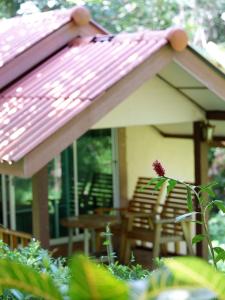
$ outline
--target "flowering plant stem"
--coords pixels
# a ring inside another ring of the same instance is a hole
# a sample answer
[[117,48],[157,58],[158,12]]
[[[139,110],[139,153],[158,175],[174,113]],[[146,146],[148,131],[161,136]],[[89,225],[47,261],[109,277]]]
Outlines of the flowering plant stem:
[[[204,230],[204,234],[198,234],[194,236],[192,240],[192,244],[196,243],[201,242],[205,239],[207,243],[214,267],[217,269],[217,262],[221,260],[225,261],[225,250],[220,247],[213,247],[212,241],[209,232],[207,222],[207,215],[210,210],[214,207],[221,210],[225,213],[225,206],[222,200],[208,200],[209,196],[212,197],[216,197],[213,191],[213,187],[218,183],[213,182],[206,185],[197,186],[168,177],[165,176],[165,170],[159,161],[155,161],[153,164],[153,168],[159,177],[155,178],[156,184],[156,188],[159,189],[167,181],[167,194],[171,193],[175,187],[177,183],[181,184],[185,186],[187,190],[187,207],[190,212],[176,218],[177,222],[183,221],[188,218],[194,215],[199,214],[201,215],[201,220],[193,221],[193,222],[202,224]],[[194,201],[193,196],[197,201],[197,205],[193,203]],[[197,207],[197,211],[193,210]]]

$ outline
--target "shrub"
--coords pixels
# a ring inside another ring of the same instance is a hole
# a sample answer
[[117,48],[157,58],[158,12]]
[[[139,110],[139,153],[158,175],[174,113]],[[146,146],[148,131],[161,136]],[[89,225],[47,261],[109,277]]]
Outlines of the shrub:
[[[39,242],[34,240],[26,247],[12,250],[4,243],[0,240],[0,259],[3,259],[14,262],[29,266],[39,273],[48,274],[53,280],[55,284],[60,290],[64,294],[66,294],[68,285],[68,281],[70,277],[70,272],[65,260],[66,259],[60,258],[55,259],[51,256],[48,251],[41,248]],[[2,299],[29,299],[30,296],[13,289],[5,289],[1,298]]]

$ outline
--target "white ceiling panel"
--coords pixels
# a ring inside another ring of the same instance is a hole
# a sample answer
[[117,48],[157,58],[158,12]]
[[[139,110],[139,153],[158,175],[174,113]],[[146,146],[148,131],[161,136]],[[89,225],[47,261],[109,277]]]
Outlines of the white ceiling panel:
[[159,74],[161,76],[174,86],[178,88],[181,87],[203,87],[203,85],[197,80],[183,69],[180,66],[173,62],[172,62],[162,70]]
[[225,101],[224,101],[209,90],[207,89],[182,89],[182,92],[192,99],[203,108],[206,110],[225,110]]

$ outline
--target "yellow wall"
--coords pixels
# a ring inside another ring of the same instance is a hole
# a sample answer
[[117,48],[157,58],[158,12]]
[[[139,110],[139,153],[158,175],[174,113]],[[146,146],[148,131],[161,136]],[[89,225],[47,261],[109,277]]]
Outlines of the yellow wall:
[[139,89],[134,92],[115,108],[111,111],[98,122],[94,126],[93,128],[109,128],[144,125],[155,124],[163,124],[187,122],[191,122],[204,119],[204,112],[191,102],[184,96],[175,89],[170,86],[157,77],[156,76],[145,82]]
[[155,129],[150,126],[135,126],[135,127],[126,127],[127,151],[127,165],[128,187],[128,194],[129,200],[132,196],[133,192],[138,176],[156,176],[152,169],[152,162],[157,159],[162,163],[166,170],[166,175],[179,179],[193,182],[194,178],[194,165],[193,144],[191,140],[181,139],[163,138]]

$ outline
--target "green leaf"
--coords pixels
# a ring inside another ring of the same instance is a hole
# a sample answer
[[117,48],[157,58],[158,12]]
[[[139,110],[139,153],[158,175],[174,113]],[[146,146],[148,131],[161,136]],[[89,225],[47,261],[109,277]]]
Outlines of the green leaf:
[[197,234],[199,235],[195,235],[192,239],[192,244],[194,244],[202,241],[203,239],[204,241],[205,235],[201,234]]
[[155,188],[155,190],[159,190],[167,179],[168,178],[164,178],[164,176],[162,179],[161,177],[155,186],[154,190]]
[[218,254],[225,253],[225,250],[223,248],[219,247],[214,247],[213,250]]
[[187,219],[188,219],[192,216],[193,216],[197,214],[201,214],[198,212],[189,212],[191,213],[187,213],[179,216],[175,218],[175,223],[181,222]]
[[155,177],[157,178],[152,178],[148,181],[146,185],[143,186],[137,191],[142,192],[143,192],[144,188],[145,189],[152,184],[160,180],[160,177]]
[[168,182],[167,190],[167,194],[169,194],[174,188],[177,183],[177,181],[173,179],[169,179]]
[[224,214],[225,212],[225,206],[223,201],[219,200],[214,200],[213,203],[216,207],[217,205],[218,210],[219,208]]
[[205,192],[207,192],[209,196],[214,197],[215,197],[215,194],[211,187],[207,187],[209,188],[205,188],[204,191]]
[[48,300],[61,300],[62,298],[60,293],[50,277],[43,273],[41,274],[36,271],[28,266],[11,261],[4,259],[0,259],[0,288],[10,288],[17,289],[26,293],[31,294],[39,298],[42,298]]
[[208,288],[210,290],[215,293],[220,300],[225,300],[225,275],[217,271],[205,261],[201,259],[194,257],[179,257],[174,259],[165,259],[164,262],[169,269],[172,273],[176,281],[181,281],[187,284],[191,287],[195,286],[204,288]]
[[218,182],[212,181],[214,182],[211,182],[205,185],[201,185],[200,187],[201,191],[204,191],[205,189],[215,187],[213,186],[218,185]]
[[187,206],[189,211],[192,212],[193,212],[193,204],[192,191],[190,187],[187,187]]
[[115,300],[113,299],[122,300],[128,300],[128,289],[127,285],[123,282],[118,280],[105,269],[102,267],[91,262],[85,257],[81,255],[77,255],[72,259],[71,266],[71,270],[72,276],[71,276],[69,292],[71,299],[82,300],[92,299],[93,300]]
[[225,250],[223,248],[219,247],[214,247],[213,249],[216,253],[217,255],[215,260],[217,261],[215,262],[221,261],[219,260],[225,261]]

